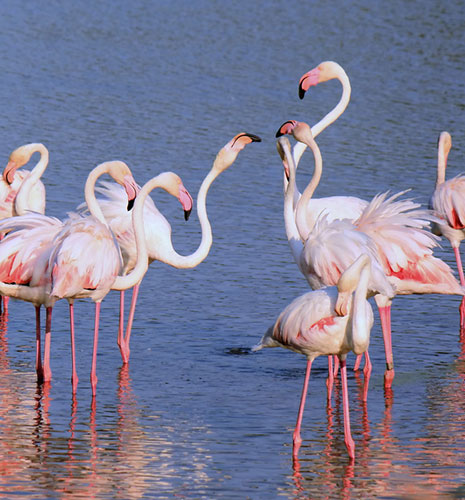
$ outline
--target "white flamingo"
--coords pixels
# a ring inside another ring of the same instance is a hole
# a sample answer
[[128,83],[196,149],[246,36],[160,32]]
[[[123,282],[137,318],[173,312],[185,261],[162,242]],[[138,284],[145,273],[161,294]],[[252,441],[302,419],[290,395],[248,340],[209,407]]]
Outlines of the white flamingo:
[[[230,140],[218,153],[209,172],[200,186],[197,199],[197,211],[201,229],[201,242],[196,251],[189,255],[180,255],[173,247],[171,237],[171,227],[169,223],[156,207],[152,200],[148,198],[145,204],[144,213],[146,240],[150,262],[157,260],[177,268],[193,268],[200,264],[207,256],[210,250],[212,242],[212,233],[206,210],[206,199],[208,190],[215,179],[224,171],[234,163],[239,152],[249,143],[262,141],[258,136],[246,133],[239,133]],[[98,199],[105,217],[114,233],[121,248],[124,262],[124,273],[132,269],[135,258],[135,251],[133,230],[130,224],[130,216],[125,209],[124,200],[119,186],[112,186],[105,184],[99,191],[105,195],[106,199]],[[123,362],[128,363],[130,354],[130,337],[139,286],[138,283],[134,288],[126,331],[123,337],[124,322],[123,317],[124,294],[121,292],[120,311],[120,325],[118,337],[118,342]]]

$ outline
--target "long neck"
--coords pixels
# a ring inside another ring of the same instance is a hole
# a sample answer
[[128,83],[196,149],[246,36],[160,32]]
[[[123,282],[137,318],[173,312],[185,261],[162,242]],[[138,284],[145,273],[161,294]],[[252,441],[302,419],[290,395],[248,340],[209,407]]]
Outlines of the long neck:
[[153,178],[145,184],[138,194],[132,212],[132,221],[135,237],[137,258],[136,263],[131,272],[123,276],[118,276],[112,286],[112,290],[125,290],[131,288],[142,280],[148,268],[148,253],[146,245],[144,223],[143,218],[144,204],[147,197],[152,190],[158,187],[164,187],[160,182],[160,175]]
[[295,177],[295,167],[291,153],[289,149],[285,146],[284,151],[289,169],[289,181],[284,196],[284,216],[286,235],[295,261],[300,269],[301,256],[303,249],[303,244],[296,223],[294,209],[294,196],[296,188]]
[[163,261],[174,267],[183,269],[196,267],[200,263],[206,258],[210,250],[212,243],[212,235],[211,226],[207,216],[206,203],[206,199],[208,191],[211,185],[221,172],[217,167],[216,169],[215,162],[212,168],[203,181],[199,190],[197,198],[197,212],[201,228],[201,241],[196,251],[189,255],[185,256],[176,252],[172,246],[168,253],[170,255]]
[[93,169],[89,174],[86,181],[84,194],[86,203],[91,214],[95,217],[101,222],[107,226],[108,224],[100,207],[95,196],[95,187],[97,179],[102,175],[109,172],[109,168],[107,163],[102,163]]
[[295,215],[297,227],[302,240],[305,242],[312,228],[308,226],[307,219],[308,204],[314,193],[314,192],[320,181],[322,173],[322,159],[320,151],[314,140],[305,141],[311,149],[314,156],[314,170],[312,178],[303,193],[297,205]]
[[438,148],[438,161],[437,170],[436,187],[445,182],[445,175],[447,163],[448,154],[446,153],[444,145],[440,140]]
[[354,294],[352,308],[352,329],[353,349],[358,355],[367,349],[369,341],[371,326],[370,306],[367,300],[368,286],[370,275],[370,263],[362,268],[356,289]]
[[22,183],[15,198],[15,211],[17,215],[24,215],[30,208],[29,204],[30,192],[34,186],[39,180],[48,166],[49,158],[49,154],[47,149],[44,145],[39,143],[35,147],[33,152],[40,152],[40,158],[38,162],[27,177]]
[[[318,122],[311,129],[313,138],[316,138],[319,134],[321,132],[335,121],[345,110],[350,101],[351,91],[351,87],[349,79],[344,70],[341,67],[335,76],[341,83],[343,89],[341,97],[337,105]],[[307,146],[306,144],[299,142],[294,147],[293,152],[294,160],[297,168],[301,157]]]

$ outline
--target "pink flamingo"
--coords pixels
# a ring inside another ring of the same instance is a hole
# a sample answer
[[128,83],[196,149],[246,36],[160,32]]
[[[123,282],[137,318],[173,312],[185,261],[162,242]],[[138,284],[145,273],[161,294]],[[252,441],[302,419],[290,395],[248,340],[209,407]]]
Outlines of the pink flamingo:
[[[70,318],[73,372],[72,376],[73,394],[76,390],[78,380],[75,366],[73,298],[89,296],[96,301],[96,328],[98,328],[100,302],[109,290],[109,286],[123,287],[127,283],[133,284],[133,280],[138,280],[146,262],[145,244],[140,247],[141,263],[134,268],[134,272],[124,278],[116,277],[122,262],[112,234],[106,224],[93,194],[93,189],[97,178],[104,173],[109,173],[115,181],[125,186],[130,204],[134,199],[138,188],[127,165],[122,162],[107,162],[98,166],[90,173],[86,183],[85,196],[90,210],[94,215],[85,218],[73,213],[64,224],[56,219],[49,222],[42,215],[42,221],[45,226],[49,223],[49,233],[44,250],[33,259],[21,259],[26,256],[22,253],[12,254],[11,276],[28,276],[27,270],[33,268],[33,272],[29,274],[28,286],[0,283],[0,291],[14,297],[33,302],[37,310],[44,304],[47,310],[46,337],[43,373],[43,378],[46,382],[52,377],[49,362],[52,305],[60,298],[67,298],[70,305]],[[93,394],[96,386],[95,363],[91,375]],[[28,216],[14,218],[12,224],[18,224]],[[18,234],[14,232],[7,236],[4,243]],[[40,346],[40,322],[38,322],[38,332]],[[104,253],[104,257],[98,254],[99,247]],[[76,259],[71,265],[67,258]],[[28,232],[25,237],[32,239]]]
[[[376,247],[377,259],[386,275],[398,294],[417,294],[432,293],[464,295],[464,291],[455,278],[449,266],[434,256],[432,250],[437,244],[436,237],[424,229],[434,218],[429,211],[419,209],[420,205],[407,200],[400,201],[395,199],[402,193],[387,198],[387,194],[375,196],[358,220],[349,224],[355,229],[366,234]],[[328,284],[333,285],[342,270],[337,246],[327,248],[328,243],[321,247],[321,230],[314,235],[312,231],[306,240],[302,237],[309,232],[304,216],[300,216],[299,205],[305,204],[312,195],[321,177],[322,165],[321,154],[312,136],[310,128],[306,123],[291,121],[279,130],[285,133],[291,133],[299,141],[303,142],[312,149],[315,159],[315,170],[312,179],[299,201],[296,211],[297,222],[288,214],[286,222],[286,230],[296,246],[297,234],[305,244],[305,249],[301,253],[305,259],[305,264],[300,263],[299,267],[304,275],[311,270],[318,275],[312,276],[313,286]],[[374,297],[380,313],[386,356],[385,387],[391,387],[394,375],[390,320],[390,311],[393,295],[380,293]],[[333,270],[332,279],[327,272],[328,268]],[[286,164],[293,165],[293,161],[288,157]],[[348,221],[340,221],[346,225]]]
[[[239,152],[249,143],[262,141],[258,136],[246,133],[238,133],[218,152],[211,169],[200,186],[197,201],[197,211],[201,228],[201,242],[196,251],[189,255],[185,256],[178,254],[173,247],[171,237],[171,226],[164,216],[158,211],[152,199],[148,198],[145,203],[144,214],[146,241],[150,263],[157,260],[177,268],[193,268],[200,264],[207,256],[210,250],[212,242],[212,233],[206,210],[206,199],[208,190],[215,179],[234,163]],[[134,265],[136,254],[133,228],[130,222],[130,215],[125,208],[124,196],[120,187],[105,183],[103,187],[96,189],[105,195],[105,199],[98,199],[104,215],[116,237],[121,248],[124,262],[124,273],[130,271]],[[124,305],[124,291],[121,292],[120,303],[120,324],[118,338],[118,342],[123,362],[128,363],[130,354],[129,342],[140,283],[134,287],[126,332],[123,336],[124,321],[123,317]]]
[[[42,143],[30,143],[20,147],[11,153],[8,163],[3,172],[2,178],[0,180],[0,219],[23,214],[30,210],[40,213],[44,213],[45,209],[45,188],[40,178],[47,168],[49,160],[49,154],[47,149]],[[37,152],[41,154],[38,162],[31,171],[19,170],[22,166],[28,163],[32,155]]]
[[366,352],[369,346],[370,334],[373,323],[373,315],[371,307],[367,300],[368,286],[370,276],[371,260],[368,255],[362,254],[341,274],[336,286],[311,291],[295,299],[280,314],[273,327],[269,328],[258,345],[253,348],[255,351],[265,347],[283,347],[305,355],[307,359],[307,366],[296,425],[293,435],[293,456],[295,460],[302,442],[300,433],[311,368],[314,359],[321,355],[337,355],[340,361],[343,393],[344,427],[345,444],[352,462],[355,457],[355,445],[351,434],[346,367],[346,357],[351,350],[357,355]]
[[[455,256],[461,285],[465,287],[465,281],[459,248],[461,242],[465,237],[465,175],[462,174],[446,181],[445,176],[448,156],[452,145],[451,135],[446,131],[440,133],[438,141],[438,154],[436,187],[431,199],[431,205],[436,216],[440,219],[439,223],[433,225],[433,232],[439,236],[443,235],[450,243],[453,249]],[[462,299],[460,307],[460,318],[461,330],[465,329],[465,299]]]
[[[45,188],[40,178],[48,166],[49,158],[49,154],[47,149],[42,143],[30,143],[20,147],[11,153],[7,166],[4,169],[0,183],[0,219],[18,215],[22,215],[31,210],[43,214],[45,210]],[[34,168],[30,171],[19,169],[23,166],[28,163],[33,154],[37,152],[40,154],[40,158]],[[6,312],[8,308],[8,297],[2,297],[3,311]],[[0,240],[4,236],[0,234]]]

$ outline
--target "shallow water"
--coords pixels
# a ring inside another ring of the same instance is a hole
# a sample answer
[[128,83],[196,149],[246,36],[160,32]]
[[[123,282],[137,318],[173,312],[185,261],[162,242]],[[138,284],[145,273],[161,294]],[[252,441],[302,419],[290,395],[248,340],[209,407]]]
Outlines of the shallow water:
[[[43,142],[50,149],[50,164],[43,178],[47,191],[47,213],[61,217],[81,203],[86,174],[99,162],[115,158],[127,161],[140,184],[164,170],[176,170],[194,197],[217,152],[233,135],[244,130],[261,136],[264,142],[247,146],[232,168],[218,178],[208,194],[208,211],[215,239],[208,258],[194,270],[178,270],[154,262],[142,284],[133,334],[129,367],[122,367],[116,340],[118,295],[112,291],[103,302],[99,345],[97,398],[92,402],[89,379],[94,306],[86,300],[76,302],[79,386],[75,399],[71,395],[67,305],[59,302],[53,311],[52,384],[38,388],[34,370],[34,317],[32,305],[12,301],[0,328],[0,497],[61,498],[384,498],[465,497],[465,346],[458,337],[458,297],[440,296],[399,297],[394,301],[392,323],[396,372],[392,392],[383,389],[384,353],[377,313],[370,350],[374,366],[367,405],[361,403],[361,377],[349,371],[352,431],[356,446],[356,464],[349,464],[343,440],[341,390],[337,384],[331,408],[325,402],[326,359],[316,360],[312,371],[298,464],[292,462],[292,438],[306,360],[295,353],[277,349],[251,354],[250,349],[291,299],[308,289],[290,255],[282,215],[282,167],[276,152],[274,134],[282,122],[292,118],[314,123],[339,100],[340,86],[336,81],[320,85],[299,102],[296,89],[300,76],[323,60],[336,60],[346,69],[352,84],[352,101],[341,119],[317,138],[324,158],[324,174],[316,195],[349,194],[367,198],[380,191],[413,188],[412,195],[426,204],[434,186],[437,135],[447,129],[453,138],[447,176],[461,173],[465,146],[464,17],[461,2],[391,2],[388,10],[383,2],[213,2],[114,2],[2,2],[0,17],[2,60],[0,154],[5,164],[11,150],[27,142]],[[180,253],[192,253],[201,240],[196,214],[185,224],[177,202],[155,192],[156,203],[173,225],[173,242]],[[302,189],[312,172],[310,157],[304,156],[297,178]],[[436,253],[455,269],[455,262],[447,241]]]

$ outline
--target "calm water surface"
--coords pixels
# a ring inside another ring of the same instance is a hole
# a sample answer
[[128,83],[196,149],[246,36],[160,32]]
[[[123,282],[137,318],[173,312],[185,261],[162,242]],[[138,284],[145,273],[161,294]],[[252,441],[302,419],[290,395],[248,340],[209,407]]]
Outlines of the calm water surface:
[[[76,304],[80,384],[75,399],[71,395],[67,305],[57,303],[53,319],[52,384],[38,388],[34,370],[34,317],[32,305],[13,301],[0,327],[0,497],[61,498],[437,498],[465,498],[465,345],[459,341],[457,296],[399,297],[393,304],[393,331],[396,374],[392,392],[383,392],[384,355],[378,319],[373,328],[371,350],[374,368],[367,405],[361,403],[361,378],[351,372],[349,382],[352,424],[357,460],[350,466],[343,441],[341,389],[337,385],[332,407],[325,404],[326,359],[317,360],[311,377],[299,462],[292,464],[292,439],[306,359],[281,349],[251,354],[249,350],[290,300],[308,289],[289,253],[282,216],[282,166],[277,156],[274,135],[281,122],[292,118],[314,123],[338,101],[341,87],[335,81],[317,87],[301,102],[296,95],[299,77],[323,60],[336,60],[347,70],[353,87],[352,102],[341,119],[317,139],[326,165],[317,195],[351,194],[367,198],[381,191],[413,188],[412,195],[426,203],[434,186],[437,135],[447,129],[454,139],[447,175],[461,173],[465,148],[465,18],[462,2],[386,2],[202,1],[27,2],[6,0],[0,5],[1,81],[0,157],[5,165],[11,150],[26,142],[43,142],[50,150],[50,165],[43,178],[47,191],[47,212],[60,218],[82,201],[85,177],[97,163],[111,159],[126,160],[140,184],[164,170],[177,171],[194,197],[217,152],[233,135],[244,130],[261,136],[264,142],[247,146],[234,165],[215,182],[207,198],[215,242],[207,259],[195,269],[182,271],[154,262],[143,281],[133,334],[130,366],[122,368],[116,341],[118,294],[110,293],[103,303],[98,363],[98,395],[92,402],[89,379],[94,306],[86,300]],[[180,253],[192,253],[201,240],[196,214],[185,224],[176,201],[156,192],[155,201],[172,223],[174,244]],[[298,178],[301,189],[312,173],[312,161],[305,155]],[[451,250],[446,242],[437,253],[455,268]]]

